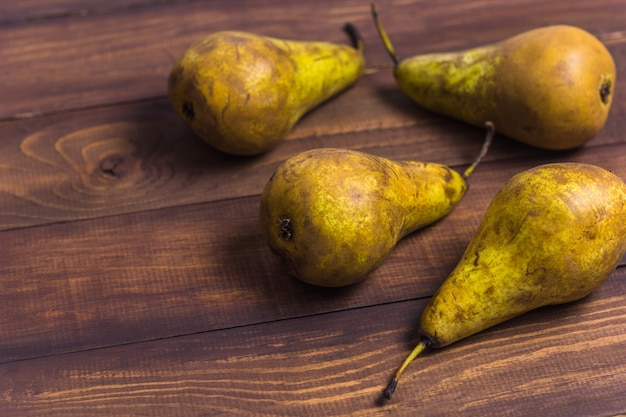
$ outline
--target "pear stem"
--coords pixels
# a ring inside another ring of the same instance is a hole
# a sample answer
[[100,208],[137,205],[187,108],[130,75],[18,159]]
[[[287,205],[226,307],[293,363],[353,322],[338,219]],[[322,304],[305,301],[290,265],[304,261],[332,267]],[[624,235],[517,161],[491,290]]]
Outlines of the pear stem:
[[354,47],[358,52],[363,52],[364,46],[364,42],[360,32],[354,24],[350,23],[346,23],[344,26],[344,30],[350,37],[352,41]]
[[495,127],[493,123],[488,120],[485,124],[487,131],[480,153],[474,162],[464,171],[463,176],[464,179],[467,179],[473,172],[487,153],[493,139],[495,132]]
[[423,339],[419,341],[419,342],[404,360],[400,366],[395,373],[387,387],[383,391],[383,399],[390,400],[394,392],[401,377],[405,370],[408,366],[428,345],[427,339]]
[[371,5],[371,11],[374,22],[380,38],[385,48],[393,62],[396,66],[399,62],[399,60],[391,42],[382,24],[379,19],[377,11],[373,2]]

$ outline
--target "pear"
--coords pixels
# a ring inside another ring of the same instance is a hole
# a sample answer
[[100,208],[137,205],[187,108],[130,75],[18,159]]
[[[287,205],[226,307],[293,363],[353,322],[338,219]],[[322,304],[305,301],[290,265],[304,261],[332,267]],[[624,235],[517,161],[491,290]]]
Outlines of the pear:
[[557,150],[579,147],[595,136],[603,128],[611,106],[616,76],[615,64],[610,53],[598,39],[582,29],[566,25],[554,25],[531,30],[497,43],[456,52],[430,53],[399,60],[378,18],[376,11],[372,6],[372,13],[382,41],[394,62],[394,77],[398,85],[412,100],[425,109],[476,125],[481,125],[487,120],[493,122],[502,134],[538,148]]
[[457,265],[429,302],[420,318],[419,343],[404,361],[383,393],[386,398],[390,398],[400,377],[408,365],[427,347],[443,347],[538,307],[571,302],[587,296],[611,274],[626,251],[626,184],[614,174],[595,165],[576,163],[555,163],[540,166],[521,172],[510,179],[496,195],[485,212],[482,222]]
[[466,180],[486,152],[493,135],[493,126],[488,125],[488,131],[479,157],[462,175],[442,164],[411,161],[395,161],[358,151],[335,148],[321,148],[303,152],[288,159],[278,167],[264,188],[261,197],[259,214],[261,231],[270,248],[282,262],[290,274],[307,283],[327,287],[340,287],[357,283],[382,264],[399,240],[408,234],[446,216],[464,196],[467,188]]
[[362,76],[365,66],[362,39],[354,26],[348,23],[345,28],[352,37],[356,47],[318,41],[298,41],[278,39],[240,31],[223,31],[214,33],[191,45],[174,64],[169,75],[168,86],[169,98],[179,115],[190,124],[195,133],[216,149],[234,155],[253,155],[263,153],[271,149],[287,136],[303,115],[351,85]]

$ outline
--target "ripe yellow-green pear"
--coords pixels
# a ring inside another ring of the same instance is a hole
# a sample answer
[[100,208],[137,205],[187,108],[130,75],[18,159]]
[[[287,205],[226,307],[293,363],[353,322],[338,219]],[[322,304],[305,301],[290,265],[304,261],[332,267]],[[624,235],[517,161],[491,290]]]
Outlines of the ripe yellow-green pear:
[[191,45],[174,64],[171,70],[168,83],[169,98],[177,112],[188,122],[195,133],[216,149],[234,155],[254,155],[269,151],[285,138],[303,115],[351,85],[362,76],[365,66],[362,39],[353,25],[347,24],[346,31],[353,37],[354,46],[336,44],[328,42],[283,40],[245,32],[231,31],[216,32]]
[[554,25],[531,30],[497,43],[461,51],[423,54],[399,60],[377,16],[376,10],[371,8],[383,43],[395,63],[394,76],[398,85],[412,100],[425,109],[476,125],[483,125],[485,121],[493,122],[500,133],[535,147],[556,150],[574,148],[582,145],[597,135],[604,125],[610,110],[615,86],[616,70],[612,55],[597,38],[582,29],[566,25]]
[[578,163],[556,163],[536,167],[516,175],[507,182],[491,202],[478,229],[457,265],[432,298],[421,315],[418,344],[401,365],[383,394],[386,398],[390,398],[402,373],[415,357],[427,347],[443,347],[538,307],[576,301],[589,294],[611,274],[626,251],[626,184],[614,174],[598,166]]
[[408,234],[446,216],[464,196],[467,187],[466,180],[484,154],[494,133],[491,126],[480,156],[462,175],[442,164],[411,161],[394,161],[358,151],[334,148],[321,148],[303,152],[288,159],[279,166],[263,190],[260,205],[260,226],[263,235],[272,250],[282,262],[290,274],[307,283],[328,287],[346,286],[360,281],[381,265],[399,240]]

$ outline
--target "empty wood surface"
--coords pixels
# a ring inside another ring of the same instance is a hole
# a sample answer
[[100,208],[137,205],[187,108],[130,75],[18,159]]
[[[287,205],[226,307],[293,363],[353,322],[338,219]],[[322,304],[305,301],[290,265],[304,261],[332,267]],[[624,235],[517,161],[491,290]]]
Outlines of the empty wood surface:
[[[319,289],[288,277],[269,251],[258,230],[258,206],[261,190],[278,164],[298,152],[318,147],[345,147],[391,158],[437,161],[463,171],[481,149],[484,131],[416,108],[395,85],[387,56],[372,25],[369,1],[329,1],[28,0],[0,3],[0,349],[0,416],[356,416],[373,415],[486,416],[614,416],[626,413],[626,259],[598,290],[580,302],[536,310],[441,350],[427,352],[409,367],[392,402],[380,403],[380,394],[396,367],[415,343],[419,313],[461,256],[496,191],[516,172],[544,163],[568,160],[598,164],[626,179],[626,83],[619,82],[626,71],[626,1],[508,1],[379,1],[375,5],[400,56],[462,48],[493,42],[534,27],[557,23],[575,24],[601,38],[615,58],[618,74],[612,111],[602,132],[580,150],[545,152],[497,135],[488,155],[470,179],[469,193],[447,218],[402,240],[385,263],[362,284],[342,289]],[[175,114],[166,97],[166,79],[172,63],[190,42],[215,30],[236,29],[285,38],[350,42],[341,28],[347,20],[356,24],[364,36],[369,72],[350,89],[307,115],[275,150],[257,157],[231,157],[208,148]]]

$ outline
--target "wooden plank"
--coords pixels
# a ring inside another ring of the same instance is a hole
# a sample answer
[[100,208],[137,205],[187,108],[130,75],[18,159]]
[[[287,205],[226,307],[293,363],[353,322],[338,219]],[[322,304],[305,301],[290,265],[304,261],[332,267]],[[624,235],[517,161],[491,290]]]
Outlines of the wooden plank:
[[94,415],[153,416],[176,415],[283,416],[381,416],[385,415],[464,416],[490,415],[509,416],[542,415],[560,417],[614,415],[626,412],[626,398],[622,394],[626,380],[626,308],[622,300],[626,294],[626,268],[621,268],[588,298],[568,305],[539,309],[443,349],[425,353],[408,369],[392,401],[381,405],[379,396],[390,375],[414,343],[418,315],[428,300],[409,301],[188,336],[4,364],[0,364],[0,406],[3,416],[45,417]]
[[[167,415],[356,415],[529,415],[576,416],[625,414],[626,256],[617,270],[595,293],[581,302],[535,311],[440,351],[425,353],[407,372],[393,401],[383,406],[377,399],[392,373],[414,343],[419,311],[457,262],[491,198],[512,174],[540,163],[571,160],[599,164],[626,179],[626,141],[622,121],[626,119],[626,84],[618,82],[614,106],[604,131],[585,147],[569,152],[544,152],[499,136],[473,178],[467,198],[445,220],[403,239],[384,265],[359,286],[335,290],[309,287],[286,275],[261,238],[256,221],[260,191],[278,163],[299,151],[324,146],[342,146],[388,157],[442,162],[461,170],[473,159],[482,142],[483,131],[417,109],[396,87],[389,68],[365,76],[354,87],[307,116],[279,148],[258,158],[234,158],[217,153],[197,139],[174,113],[165,96],[165,81],[174,58],[192,41],[212,30],[239,29],[283,37],[348,42],[340,27],[349,20],[357,24],[365,36],[367,61],[373,67],[390,64],[369,17],[369,4],[357,0],[306,2],[239,0],[191,1],[183,0],[27,0],[0,5],[0,220],[0,416]],[[599,36],[615,56],[619,74],[626,71],[625,12],[623,0],[550,2],[527,0],[500,2],[441,0],[437,2],[382,0],[376,4],[400,56],[439,50],[450,50],[486,43],[541,25],[563,23],[579,25]]]
[[[204,2],[186,2],[116,10],[107,13],[37,20],[21,25],[6,25],[0,28],[0,60],[3,64],[3,76],[0,80],[0,119],[33,117],[42,114],[164,96],[166,92],[166,79],[173,61],[191,42],[210,32],[225,29],[246,30],[272,36],[305,40],[322,39],[335,42],[348,42],[340,29],[346,21],[352,21],[359,26],[367,43],[366,56],[370,65],[388,64],[389,60],[373,27],[368,4],[355,0],[345,0],[340,7],[329,1],[285,3],[220,0],[208,8]],[[623,33],[626,14],[621,0],[604,1],[601,5],[583,0],[547,3],[540,0],[518,0],[506,3],[468,2],[462,7],[450,0],[425,7],[419,0],[398,2],[381,1],[378,6],[384,14],[384,20],[401,56],[423,52],[467,47],[495,41],[533,27],[554,23],[577,24],[592,32],[609,39],[611,51],[623,57]],[[254,10],[246,14],[241,10]]]
[[[166,101],[130,105],[10,123],[0,126],[0,153],[3,161],[0,167],[0,229],[9,229],[45,223],[110,215],[133,211],[258,194],[279,162],[296,153],[313,147],[332,146],[348,147],[391,157],[420,158],[452,164],[462,164],[470,161],[478,151],[484,132],[439,118],[426,119],[417,130],[412,115],[384,107],[377,95],[376,87],[380,81],[373,80],[371,85],[352,91],[332,102],[319,113],[304,119],[289,140],[271,153],[255,158],[230,158],[212,150],[187,129]],[[352,99],[357,99],[364,105],[344,119],[332,116]],[[380,120],[367,119],[366,113],[379,110]],[[351,132],[360,117],[371,122],[360,122],[362,130]],[[50,187],[41,188],[42,177]],[[513,150],[525,151],[513,143]],[[619,139],[606,137],[603,142]]]
[[593,148],[567,154],[547,154],[543,157],[485,163],[474,175],[467,196],[446,219],[401,241],[385,264],[360,285],[338,290],[316,288],[302,284],[289,277],[273,257],[260,236],[257,217],[259,196],[121,215],[2,232],[0,256],[0,303],[3,307],[0,323],[0,362],[233,327],[396,301],[430,296],[451,270],[467,245],[488,203],[505,181],[515,173],[543,162],[566,160],[599,164],[626,179],[626,145]]
[[[303,120],[288,139],[272,152],[255,158],[228,157],[211,149],[190,131],[173,111],[167,101],[140,103],[11,122],[0,125],[0,214],[0,229],[11,229],[55,222],[114,215],[129,212],[259,194],[279,162],[299,152],[316,147],[346,147],[393,158],[433,161],[455,165],[468,164],[479,152],[484,132],[441,117],[426,115],[415,117],[411,103],[388,106],[378,90],[390,82],[389,73],[369,76],[367,82],[338,98]],[[492,149],[487,159],[538,152],[503,138]],[[606,133],[594,140],[594,144],[617,142],[624,139],[614,134],[618,129],[607,128]],[[361,104],[357,109],[352,105],[352,100]]]
[[0,3],[0,25],[4,24],[54,18],[77,15],[82,16],[99,13],[107,13],[117,9],[146,6],[158,3],[168,2],[165,0],[55,0],[23,0],[14,2],[5,1]]
[[[251,195],[259,192],[268,177],[280,161],[302,150],[323,146],[339,146],[368,151],[383,156],[440,162],[455,166],[465,164],[474,157],[482,135],[480,131],[418,109],[395,86],[389,70],[366,76],[349,91],[310,114],[298,125],[287,141],[270,154],[250,159],[226,158],[202,145],[175,115],[165,99],[67,113],[0,124],[0,229],[10,229],[77,219],[83,219],[149,209]],[[626,84],[619,84],[616,93],[615,104],[604,131],[591,143],[595,145],[624,142],[620,123],[625,113]],[[506,158],[538,152],[508,140],[506,147],[495,145],[487,159]],[[626,52],[626,45],[618,35],[612,41],[621,58]],[[33,72],[15,70],[16,74],[29,74]],[[41,187],[42,175],[47,186]]]
[[[0,231],[57,222],[108,216],[143,210],[258,195],[278,164],[298,152],[319,147],[339,147],[355,149],[394,159],[408,159],[443,163],[455,167],[467,166],[478,154],[484,135],[482,130],[420,110],[397,89],[389,72],[381,72],[367,76],[353,88],[310,114],[299,123],[287,140],[267,154],[250,158],[228,157],[212,149],[192,133],[165,99],[53,115],[32,119],[0,123]],[[604,130],[580,151],[584,153],[590,147],[626,143],[621,124],[626,110],[626,83],[624,90],[620,89]],[[485,161],[543,154],[565,159],[570,153],[556,154],[529,147],[498,135]]]

